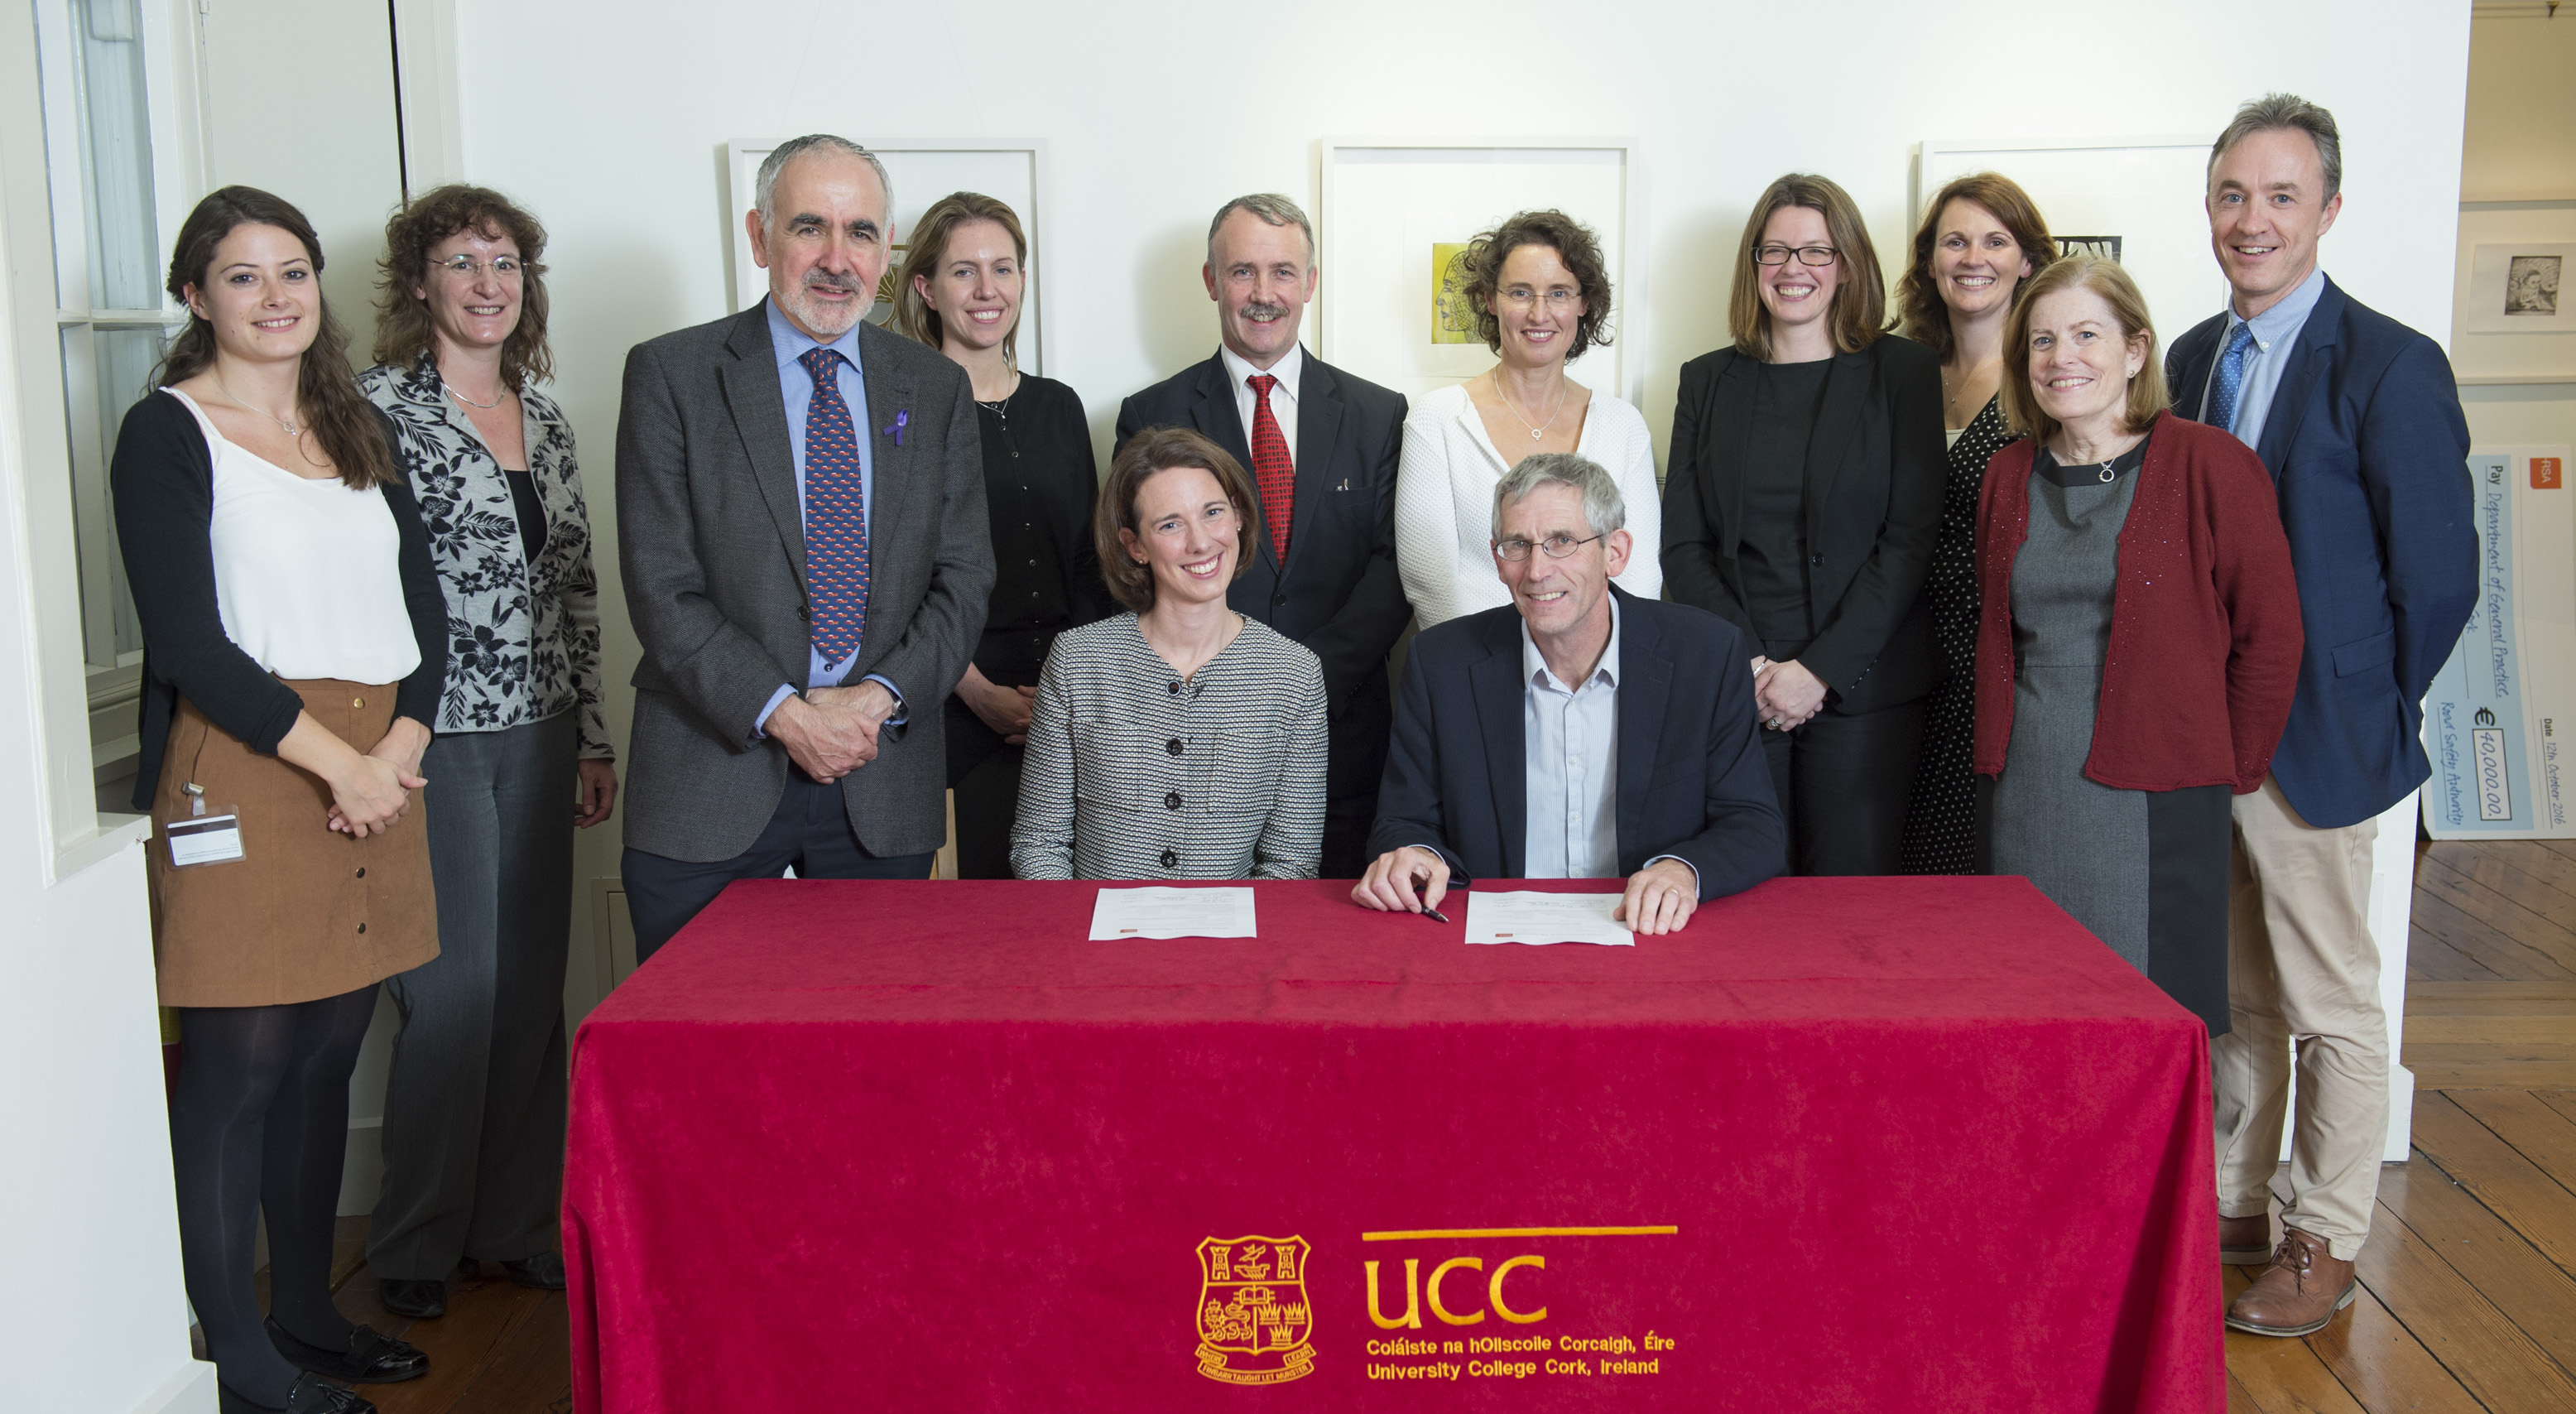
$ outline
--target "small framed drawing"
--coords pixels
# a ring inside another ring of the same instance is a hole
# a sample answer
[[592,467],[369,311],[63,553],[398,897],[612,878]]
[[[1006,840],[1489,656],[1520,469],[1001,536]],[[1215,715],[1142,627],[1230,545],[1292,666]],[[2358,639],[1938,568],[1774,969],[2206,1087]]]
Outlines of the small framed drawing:
[[1589,352],[1568,370],[1577,381],[1635,402],[1642,401],[1645,289],[1639,243],[1634,240],[1635,142],[1619,138],[1538,139],[1332,138],[1321,143],[1318,211],[1321,271],[1318,352],[1326,360],[1413,398],[1474,376],[1494,364],[1463,299],[1461,253],[1472,238],[1518,210],[1560,209],[1590,227],[1602,243],[1614,292],[1611,346]]
[[[913,143],[869,148],[883,163],[893,190],[892,251],[869,322],[884,324],[893,312],[893,277],[905,258],[911,228],[932,203],[954,191],[976,191],[1008,203],[1018,216],[1030,246],[1016,352],[1022,369],[1044,375],[1043,262],[1043,143],[1034,140],[1016,143]],[[757,168],[779,140],[742,139],[724,145],[733,309],[749,309],[768,292],[767,274],[754,258],[744,217],[754,208]]]
[[2467,333],[2576,333],[2576,292],[2565,292],[2562,283],[2565,273],[2576,273],[2576,243],[2524,242],[2500,244],[2479,243],[2474,247],[2462,322]]
[[[2163,346],[2225,305],[2226,288],[2212,251],[2204,203],[2211,138],[2189,135],[2044,140],[1927,140],[1918,146],[1909,209],[1919,221],[1926,205],[1945,183],[1961,176],[1988,170],[2012,179],[2029,193],[2064,253],[2086,252],[2116,259],[2139,285]],[[1900,274],[1908,250],[1894,252],[1890,281]]]

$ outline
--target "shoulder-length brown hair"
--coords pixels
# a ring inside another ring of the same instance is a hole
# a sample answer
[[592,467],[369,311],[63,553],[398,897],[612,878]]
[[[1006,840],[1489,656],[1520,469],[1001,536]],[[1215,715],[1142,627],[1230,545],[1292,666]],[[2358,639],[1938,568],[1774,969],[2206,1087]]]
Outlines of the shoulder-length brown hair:
[[1468,281],[1463,293],[1474,314],[1478,336],[1497,354],[1501,346],[1501,325],[1493,304],[1499,296],[1501,268],[1512,251],[1525,246],[1551,247],[1576,280],[1585,306],[1565,356],[1569,363],[1592,347],[1609,345],[1613,292],[1606,259],[1595,234],[1584,224],[1560,210],[1516,212],[1489,231],[1475,235],[1464,252]]
[[[1957,348],[1947,305],[1940,295],[1932,264],[1942,214],[1952,201],[1965,201],[1985,211],[2013,237],[2034,276],[2057,259],[2057,247],[2034,201],[2017,183],[1997,173],[1981,172],[1956,178],[1942,187],[1927,206],[1912,241],[1911,263],[1897,284],[1901,333],[1932,348],[1944,365],[1951,362]],[[2024,282],[2016,282],[2014,298],[2018,299]]]
[[2019,292],[2008,327],[2001,392],[2002,410],[2012,430],[2045,443],[2061,426],[2038,406],[2031,379],[2030,326],[2036,304],[2047,295],[2080,287],[2100,295],[2111,307],[2121,327],[2124,344],[2143,336],[2146,343],[2145,362],[2128,383],[2125,416],[2126,431],[2141,431],[2171,406],[2156,337],[2143,296],[2133,280],[2116,261],[2089,254],[2076,254],[2059,259],[2033,276]]
[[1214,441],[1193,429],[1161,427],[1142,430],[1117,451],[1094,508],[1094,541],[1108,590],[1119,603],[1142,615],[1155,603],[1155,586],[1150,567],[1134,559],[1119,537],[1122,530],[1141,536],[1134,502],[1143,484],[1160,471],[1186,467],[1207,470],[1217,481],[1237,514],[1239,532],[1234,579],[1246,573],[1256,548],[1248,538],[1258,524],[1253,483],[1243,467]]
[[386,252],[379,262],[377,320],[372,355],[374,362],[408,368],[435,348],[435,330],[426,300],[415,293],[429,283],[428,253],[437,244],[468,230],[492,240],[508,240],[517,246],[522,269],[521,307],[518,322],[503,344],[500,371],[504,382],[514,391],[525,391],[532,381],[548,381],[554,376],[547,336],[549,301],[543,279],[546,232],[534,217],[496,190],[453,182],[420,194],[395,212],[386,226]]
[[1754,258],[1770,216],[1785,207],[1804,207],[1822,213],[1842,268],[1827,318],[1837,352],[1856,352],[1873,344],[1888,328],[1884,279],[1865,226],[1852,199],[1837,183],[1818,175],[1792,173],[1775,180],[1757,200],[1740,242],[1729,306],[1729,330],[1737,350],[1767,362],[1772,354],[1770,313],[1759,297],[1759,267]]
[[[325,262],[313,226],[295,206],[264,190],[235,185],[208,194],[191,211],[177,234],[164,288],[184,304],[191,289],[204,290],[219,245],[237,226],[266,225],[284,230],[299,242],[317,277],[314,298],[319,317],[317,334],[299,362],[296,397],[315,440],[350,489],[366,490],[400,478],[378,413],[359,387],[348,363],[346,335],[321,293],[318,278]],[[149,380],[155,388],[184,381],[214,365],[218,344],[211,324],[192,310],[189,322],[170,344]]]
[[[1022,269],[1025,298],[1028,245],[1020,221],[1008,203],[981,193],[960,191],[940,199],[929,208],[910,230],[905,258],[896,276],[894,322],[898,331],[936,350],[943,348],[944,330],[939,314],[919,294],[916,277],[926,277],[935,283],[949,238],[959,226],[981,219],[999,224],[1009,236]],[[1025,305],[1001,343],[1005,360],[1016,368],[1016,333]]]

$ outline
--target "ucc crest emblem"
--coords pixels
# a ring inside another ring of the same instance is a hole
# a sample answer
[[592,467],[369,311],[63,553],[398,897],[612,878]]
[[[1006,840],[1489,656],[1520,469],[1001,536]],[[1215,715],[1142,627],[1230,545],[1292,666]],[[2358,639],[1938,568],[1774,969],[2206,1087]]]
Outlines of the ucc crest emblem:
[[1217,1381],[1249,1385],[1274,1384],[1301,1378],[1313,1371],[1312,1310],[1304,1285],[1305,1265],[1312,1246],[1301,1237],[1247,1236],[1233,1239],[1205,1238],[1197,1249],[1203,1277],[1196,1312],[1198,1372]]

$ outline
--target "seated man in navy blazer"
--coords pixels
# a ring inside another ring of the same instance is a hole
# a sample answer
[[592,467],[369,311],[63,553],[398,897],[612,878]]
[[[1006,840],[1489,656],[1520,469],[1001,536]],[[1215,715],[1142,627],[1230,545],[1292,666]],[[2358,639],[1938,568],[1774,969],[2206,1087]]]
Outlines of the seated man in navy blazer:
[[1735,627],[1698,608],[1635,598],[1611,585],[1632,552],[1619,488],[1604,467],[1572,453],[1526,457],[1495,488],[1492,549],[1513,605],[1446,622],[1417,636],[1408,656],[1370,850],[1374,857],[1352,895],[1370,909],[1418,912],[1438,905],[1452,879],[1629,877],[1619,916],[1640,934],[1671,933],[1685,924],[1701,899],[1735,894],[1782,871],[1786,838],[1757,729],[1749,656]]

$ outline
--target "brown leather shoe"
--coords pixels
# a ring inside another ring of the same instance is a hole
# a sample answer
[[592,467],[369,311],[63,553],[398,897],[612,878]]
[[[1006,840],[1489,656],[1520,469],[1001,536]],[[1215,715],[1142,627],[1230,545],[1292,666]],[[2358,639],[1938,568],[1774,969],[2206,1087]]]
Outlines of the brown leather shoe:
[[2356,1300],[2358,1288],[2354,1263],[2333,1258],[2326,1241],[2294,1227],[2285,1227],[2283,1237],[2273,1254],[2271,1265],[2230,1305],[2224,1320],[2228,1328],[2263,1336],[2297,1338],[2324,1328],[2336,1313]]
[[2220,1217],[2218,1226],[2220,1261],[2226,1266],[2261,1266],[2269,1263],[2273,1250],[2269,1213],[2259,1213],[2246,1217],[2236,1218]]

